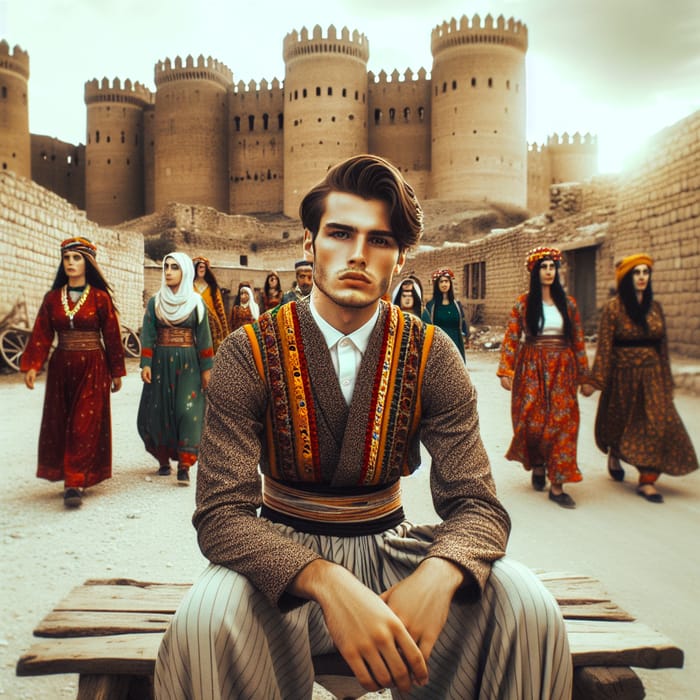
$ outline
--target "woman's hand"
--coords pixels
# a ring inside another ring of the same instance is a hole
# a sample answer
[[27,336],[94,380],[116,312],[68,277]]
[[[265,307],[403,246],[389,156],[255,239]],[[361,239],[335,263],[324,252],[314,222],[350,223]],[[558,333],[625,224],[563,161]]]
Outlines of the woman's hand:
[[591,384],[585,383],[583,383],[580,388],[581,392],[583,396],[588,397],[592,395],[595,391],[595,386],[594,388]]
[[203,391],[206,391],[210,382],[211,370],[205,370],[201,372],[201,386]]
[[122,378],[120,377],[113,377],[112,379],[112,383],[111,392],[114,393],[118,392],[121,389],[122,385]]
[[141,378],[144,383],[149,384],[151,383],[151,368],[150,366],[146,366],[141,369]]
[[508,376],[501,376],[500,379],[501,386],[508,391],[512,391],[512,378]]
[[33,390],[37,373],[36,369],[29,369],[24,376],[24,381],[26,386],[31,390]]

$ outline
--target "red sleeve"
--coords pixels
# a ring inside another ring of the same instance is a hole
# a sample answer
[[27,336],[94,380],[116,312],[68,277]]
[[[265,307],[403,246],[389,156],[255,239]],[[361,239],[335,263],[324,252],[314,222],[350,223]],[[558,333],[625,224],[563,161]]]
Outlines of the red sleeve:
[[20,371],[25,372],[31,369],[40,371],[47,360],[54,337],[54,331],[51,314],[51,290],[45,296],[37,315],[31,335],[20,360]]

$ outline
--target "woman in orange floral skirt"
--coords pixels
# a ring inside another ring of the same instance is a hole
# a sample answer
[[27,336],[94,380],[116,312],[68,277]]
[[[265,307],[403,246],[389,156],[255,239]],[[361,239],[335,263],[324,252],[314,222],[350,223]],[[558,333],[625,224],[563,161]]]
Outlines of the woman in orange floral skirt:
[[651,278],[653,262],[649,255],[642,253],[628,256],[619,262],[616,269],[617,295],[606,304],[601,317],[596,355],[591,377],[592,386],[602,390],[596,417],[595,432],[596,443],[600,450],[608,454],[608,470],[613,480],[622,481],[625,475],[620,460],[630,463],[639,470],[638,494],[650,502],[661,503],[663,498],[654,485],[662,472],[676,477],[698,469],[698,460],[691,441],[673,403],[673,382],[668,352],[665,322],[661,306],[653,297]]
[[514,436],[505,458],[521,462],[526,470],[532,470],[532,487],[539,492],[545,489],[547,475],[550,481],[549,499],[563,507],[575,508],[573,497],[563,491],[563,484],[581,481],[582,476],[577,464],[577,440],[579,424],[578,386],[586,397],[594,391],[588,382],[588,368],[582,326],[575,300],[566,294],[560,282],[558,272],[561,262],[561,251],[551,247],[537,247],[528,252],[525,262],[530,275],[529,292],[520,296],[512,309],[502,345],[500,361],[497,373],[504,388],[512,392],[511,411]]

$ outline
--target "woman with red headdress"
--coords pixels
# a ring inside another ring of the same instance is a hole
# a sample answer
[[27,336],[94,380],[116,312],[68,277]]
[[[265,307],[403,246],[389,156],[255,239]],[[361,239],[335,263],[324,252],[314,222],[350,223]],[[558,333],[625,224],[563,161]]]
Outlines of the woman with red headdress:
[[615,481],[623,481],[625,474],[620,459],[635,466],[639,472],[637,492],[649,502],[662,503],[663,497],[654,486],[661,473],[677,476],[696,470],[699,465],[693,445],[673,403],[673,382],[669,358],[665,321],[661,305],[653,299],[651,280],[653,261],[649,255],[642,253],[623,258],[616,267],[617,295],[605,305],[600,321],[596,354],[591,377],[592,386],[602,390],[596,415],[595,436],[597,447],[608,455],[608,472]]
[[43,413],[39,440],[37,477],[64,483],[64,506],[80,507],[84,489],[111,477],[112,463],[110,389],[114,393],[121,388],[122,378],[126,373],[120,327],[110,288],[96,262],[96,245],[81,237],[66,239],[61,245],[61,262],[52,286],[42,302],[30,338],[21,358],[21,367],[27,388],[33,389],[36,377],[48,356],[56,334],[59,342],[49,361]]
[[228,321],[221,291],[211,268],[209,260],[203,256],[196,256],[193,260],[195,274],[194,283],[194,289],[199,293],[207,308],[214,353],[229,333]]
[[594,391],[588,382],[588,366],[582,325],[575,300],[566,294],[560,282],[558,272],[561,262],[561,251],[552,247],[537,247],[527,253],[526,264],[530,277],[529,292],[520,296],[512,309],[502,345],[498,374],[502,387],[511,392],[511,413],[514,435],[506,455],[506,459],[521,462],[526,470],[532,471],[532,487],[538,491],[544,490],[547,476],[550,481],[549,499],[563,507],[574,508],[576,503],[563,489],[563,484],[581,481],[582,476],[577,464],[577,442],[579,423],[578,386],[586,397]]
[[463,360],[465,359],[465,340],[468,334],[468,327],[464,310],[460,302],[454,297],[454,273],[448,268],[442,268],[432,272],[433,292],[433,297],[426,305],[422,315],[423,321],[436,325],[448,334],[455,344],[461,355]]

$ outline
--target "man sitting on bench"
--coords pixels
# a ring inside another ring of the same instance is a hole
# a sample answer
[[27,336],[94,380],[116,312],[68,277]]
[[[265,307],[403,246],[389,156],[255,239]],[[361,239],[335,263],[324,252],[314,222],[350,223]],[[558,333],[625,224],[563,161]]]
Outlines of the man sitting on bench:
[[[382,300],[422,233],[422,211],[413,191],[394,166],[376,156],[360,155],[335,165],[301,202],[305,257],[314,262],[311,300],[279,306],[228,337],[220,347],[210,383],[197,479],[197,506],[193,519],[202,551],[211,563],[179,608],[161,644],[155,672],[156,697],[162,700],[217,698],[261,700],[311,698],[314,679],[313,656],[338,650],[367,691],[390,687],[401,698],[570,698],[573,670],[565,628],[557,604],[532,571],[504,556],[511,521],[497,498],[488,458],[480,438],[475,390],[457,350],[446,334]],[[418,527],[404,519],[399,482],[419,468],[421,439],[432,458],[430,481],[433,503],[442,523]]]

